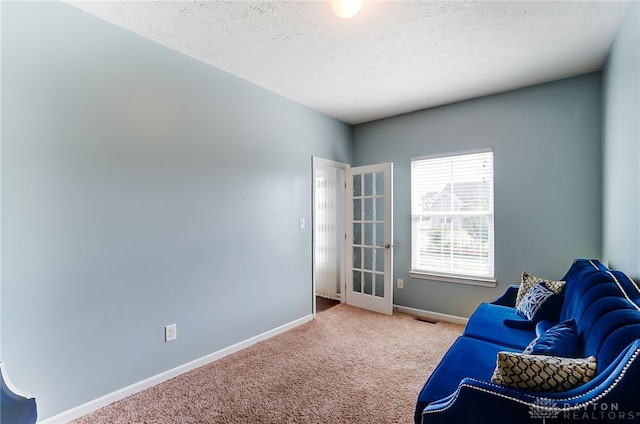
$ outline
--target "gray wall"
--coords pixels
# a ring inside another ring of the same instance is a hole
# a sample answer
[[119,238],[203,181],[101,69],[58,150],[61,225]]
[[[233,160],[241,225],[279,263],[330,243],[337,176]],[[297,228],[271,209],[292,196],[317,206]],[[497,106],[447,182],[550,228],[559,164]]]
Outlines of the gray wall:
[[604,97],[604,175],[603,254],[612,267],[621,269],[638,281],[640,277],[640,112],[640,4],[632,1],[613,44],[603,75]]
[[[522,270],[548,278],[561,278],[576,257],[599,257],[601,252],[601,95],[599,72],[581,76],[360,125],[354,131],[354,158],[357,165],[394,161],[394,278],[404,278],[404,289],[394,289],[394,304],[461,316],[469,316],[480,301],[492,299],[502,293],[508,284],[518,283]],[[410,278],[410,158],[419,156],[462,151],[493,147],[495,180],[495,274],[498,284],[496,289]]]
[[[15,384],[37,396],[40,418],[48,417],[302,317],[312,312],[311,225],[298,230],[298,218],[311,219],[311,155],[351,162],[351,127],[275,94],[102,21],[63,3],[2,2],[2,254],[1,355]],[[176,322],[178,340],[164,344],[163,327]]]

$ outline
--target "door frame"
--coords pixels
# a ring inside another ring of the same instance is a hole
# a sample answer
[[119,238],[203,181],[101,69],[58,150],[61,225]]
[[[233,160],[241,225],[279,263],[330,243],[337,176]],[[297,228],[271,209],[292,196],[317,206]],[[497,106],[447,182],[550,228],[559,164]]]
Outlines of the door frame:
[[316,197],[315,170],[316,165],[328,166],[337,169],[340,173],[343,181],[342,194],[342,207],[340,213],[337,214],[343,235],[341,238],[340,249],[340,302],[343,303],[347,300],[345,295],[346,287],[346,215],[347,211],[346,205],[347,203],[346,180],[347,171],[352,165],[336,161],[330,160],[315,156],[312,156],[312,224],[311,228],[312,236],[312,312],[314,319],[317,313],[316,296],[315,242],[316,213],[315,205]]

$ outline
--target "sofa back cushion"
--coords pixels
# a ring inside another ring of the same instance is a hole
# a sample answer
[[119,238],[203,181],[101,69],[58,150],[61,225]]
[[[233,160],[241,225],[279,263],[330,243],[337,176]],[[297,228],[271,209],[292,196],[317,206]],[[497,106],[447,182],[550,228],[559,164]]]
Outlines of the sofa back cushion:
[[560,279],[563,281],[567,281],[579,278],[579,274],[586,272],[588,273],[594,271],[606,271],[609,269],[597,260],[593,259],[575,259],[571,266],[563,278]]
[[640,305],[640,287],[627,275],[621,271],[611,271],[611,275],[615,278],[618,283],[626,298],[636,305]]
[[[606,271],[590,270],[585,270],[575,276],[575,278],[568,280],[565,289],[565,299],[560,316],[561,322],[573,318],[578,322],[577,317],[590,305],[591,299],[588,298],[590,290],[609,290],[609,294],[615,296],[620,297],[620,292],[612,278]],[[604,283],[609,283],[610,287],[602,289],[607,285]]]
[[581,304],[585,307],[579,308],[575,311],[574,318],[577,322],[581,322],[583,327],[589,327],[593,325],[595,320],[608,311],[622,308],[625,309],[631,307],[621,295],[620,297],[618,288],[612,284],[603,284],[593,287],[584,294],[581,300]]
[[567,282],[565,301],[561,315],[561,319],[565,320],[571,318],[575,319],[582,346],[583,356],[596,356],[599,372],[605,368],[633,341],[640,338],[640,306],[631,300],[633,296],[626,294],[632,289],[619,281],[615,274],[609,271],[598,270],[579,273],[579,277]]
[[593,352],[598,359],[598,369],[601,370],[607,366],[634,341],[640,339],[640,312],[628,309],[624,310],[613,311],[603,316],[590,331],[584,340],[584,348],[585,352]]

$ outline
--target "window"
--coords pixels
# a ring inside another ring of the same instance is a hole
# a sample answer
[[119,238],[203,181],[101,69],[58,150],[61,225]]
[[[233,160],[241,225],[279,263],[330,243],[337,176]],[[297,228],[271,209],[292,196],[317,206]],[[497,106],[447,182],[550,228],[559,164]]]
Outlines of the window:
[[494,276],[493,164],[493,151],[483,151],[446,156],[416,158],[411,160],[411,228],[412,234],[411,273],[480,280],[493,280]]

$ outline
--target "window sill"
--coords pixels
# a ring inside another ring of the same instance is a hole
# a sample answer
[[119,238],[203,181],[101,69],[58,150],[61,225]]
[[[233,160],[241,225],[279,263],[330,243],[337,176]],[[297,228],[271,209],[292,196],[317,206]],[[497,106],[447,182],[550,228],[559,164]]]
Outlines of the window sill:
[[490,279],[484,279],[476,277],[469,277],[435,274],[414,271],[410,271],[409,274],[412,278],[433,280],[453,283],[486,287],[490,287],[492,288],[497,286],[496,280]]

